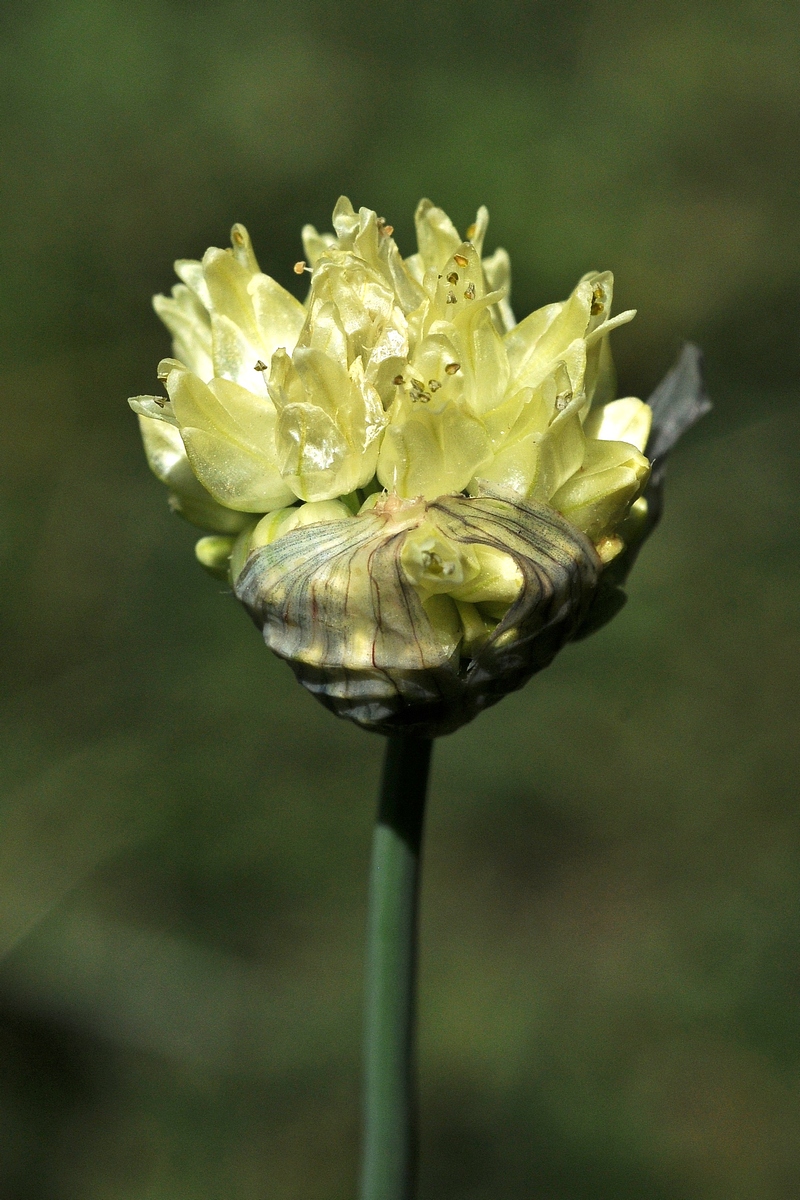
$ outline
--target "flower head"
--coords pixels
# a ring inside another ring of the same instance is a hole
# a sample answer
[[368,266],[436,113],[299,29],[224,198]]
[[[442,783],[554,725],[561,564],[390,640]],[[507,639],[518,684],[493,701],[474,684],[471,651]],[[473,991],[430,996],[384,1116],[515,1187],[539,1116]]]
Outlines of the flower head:
[[203,565],[228,577],[274,651],[289,661],[302,683],[337,712],[378,731],[403,728],[430,735],[454,729],[548,663],[561,645],[619,606],[619,583],[657,513],[663,458],[677,436],[705,410],[696,352],[687,349],[653,427],[654,408],[636,397],[617,398],[608,334],[634,317],[632,310],[612,317],[613,278],[609,272],[585,274],[567,300],[545,306],[516,324],[508,299],[510,268],[505,250],[482,256],[488,216],[483,207],[463,239],[443,211],[424,199],[415,212],[418,252],[403,260],[384,220],[342,198],[334,208],[332,234],[303,229],[305,259],[296,269],[311,276],[305,305],[260,270],[245,228],[234,225],[230,250],[209,249],[201,262],[178,261],[172,297],[156,296],[154,306],[174,337],[173,353],[158,369],[168,395],[134,398],[150,466],[171,489],[171,504],[190,521],[211,532],[196,548]]

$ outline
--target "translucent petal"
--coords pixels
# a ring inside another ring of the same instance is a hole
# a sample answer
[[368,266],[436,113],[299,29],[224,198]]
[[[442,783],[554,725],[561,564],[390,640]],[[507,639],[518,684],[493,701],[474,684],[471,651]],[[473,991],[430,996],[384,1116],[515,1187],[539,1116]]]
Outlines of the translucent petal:
[[[566,347],[576,340],[584,337],[590,318],[593,292],[589,281],[579,283],[565,304],[549,306],[519,324],[506,338],[506,346],[514,378],[521,385],[534,387],[548,371],[551,362],[562,353]],[[532,324],[526,329],[528,320]]]
[[503,249],[499,247],[492,256],[483,259],[482,264],[487,290],[504,292],[503,298],[490,309],[492,318],[499,333],[504,335],[514,328],[517,323],[509,299],[511,287],[511,270],[509,254]]
[[435,283],[433,310],[433,319],[456,321],[460,314],[475,307],[475,302],[483,299],[486,294],[485,281],[480,257],[470,243],[462,242],[438,270],[431,269],[430,281]]
[[187,367],[207,380],[213,373],[211,362],[211,332],[209,314],[195,294],[184,283],[173,286],[171,297],[159,295],[153,297],[153,308],[172,335],[174,353]]
[[231,228],[231,245],[232,253],[237,262],[247,271],[249,276],[260,272],[260,268],[254,252],[249,234],[244,225],[237,223]]
[[631,444],[643,453],[649,436],[652,422],[652,411],[646,403],[635,397],[628,397],[612,401],[591,411],[585,423],[585,430],[587,437],[609,441],[618,441]]
[[258,333],[257,348],[261,359],[268,363],[277,348],[284,348],[291,352],[294,348],[306,317],[305,307],[284,288],[268,275],[257,273],[249,282],[248,291],[252,301]]
[[477,301],[456,316],[453,335],[465,381],[465,399],[474,413],[480,416],[497,407],[504,399],[510,376],[510,368],[504,343],[491,318],[488,304],[489,296],[482,301]]
[[282,348],[275,352],[271,362],[268,386],[269,394],[279,414],[288,403],[304,403],[306,398],[304,388],[292,359]]
[[262,360],[257,346],[249,339],[240,326],[229,317],[214,312],[211,319],[212,325],[212,352],[214,372],[215,376],[232,380],[254,392],[266,395],[267,387],[262,374],[256,365]]
[[440,271],[449,258],[462,245],[462,240],[449,217],[442,209],[437,207],[428,199],[424,199],[419,202],[414,216],[419,253],[425,268],[435,268]]
[[197,260],[184,259],[175,261],[174,269],[179,278],[198,298],[204,307],[210,312],[212,305],[211,298],[203,272],[203,264]]
[[359,225],[353,240],[353,249],[356,255],[362,259],[374,269],[379,268],[380,258],[380,243],[382,236],[379,231],[379,225],[376,212],[362,206],[359,210]]
[[366,378],[375,386],[383,402],[387,407],[394,397],[394,379],[404,371],[410,348],[408,326],[406,319],[399,307],[395,306],[388,320],[383,324],[379,336],[370,352],[366,370]]
[[309,301],[310,310],[307,322],[300,336],[300,348],[310,348],[318,351],[338,362],[346,369],[348,362],[348,339],[337,306],[331,301],[324,301],[312,295]]
[[610,338],[602,337],[591,349],[587,355],[585,388],[588,405],[602,405],[613,399],[616,395],[617,379],[611,349]]
[[[324,302],[334,305],[340,322],[348,337],[348,356],[345,366],[358,354],[366,358],[379,337],[382,326],[390,317],[396,305],[394,291],[389,282],[380,271],[369,266],[354,255],[338,253],[321,265],[314,278],[310,300],[313,324],[318,320],[317,311],[324,311]],[[307,333],[302,341],[311,344]]]
[[346,368],[339,362],[321,351],[310,348],[302,348],[297,351],[293,361],[304,388],[307,401],[320,407],[334,420],[346,422],[351,415],[354,403],[350,381]]
[[[482,484],[503,488],[511,488],[523,495],[546,501],[583,464],[585,441],[581,421],[585,398],[580,390],[585,360],[584,343],[579,340],[571,344],[536,389],[526,389],[520,394],[525,402],[504,440],[495,437],[495,453],[491,462],[483,467],[470,486],[470,491],[479,489]],[[505,416],[508,401],[497,412]]]
[[482,254],[484,241],[488,226],[489,220],[489,213],[486,206],[481,206],[477,212],[475,220],[467,231],[466,239],[473,245],[479,257]]
[[583,284],[588,283],[592,289],[592,296],[589,320],[586,331],[587,335],[609,319],[613,300],[614,282],[613,273],[608,271],[603,272],[591,271],[583,276],[578,283]]
[[404,497],[422,496],[428,499],[462,491],[491,453],[491,444],[482,423],[465,410],[452,403],[446,405],[438,412],[432,412],[424,405],[404,397],[393,406],[390,424],[386,430],[380,452],[377,472],[380,483],[390,491]]
[[257,344],[259,333],[256,323],[252,300],[247,288],[253,274],[238,261],[231,252],[212,247],[203,256],[203,271],[211,301],[212,311],[228,318],[238,326],[253,345]]
[[354,450],[331,415],[315,403],[288,404],[279,415],[277,439],[281,473],[295,494],[305,501],[329,500],[347,494],[359,486],[363,469],[362,456]]
[[340,196],[333,210],[332,222],[341,248],[346,249],[351,249],[360,224],[359,217],[347,196]]
[[274,433],[275,408],[269,397],[259,397],[232,381],[224,379],[214,379],[207,385],[191,372],[175,370],[167,378],[166,385],[179,424],[198,426],[247,443],[268,453]]
[[585,453],[585,437],[577,406],[561,420],[552,423],[538,444],[537,470],[529,494],[538,500],[549,501],[562,485],[581,468]]
[[650,469],[649,461],[627,442],[589,441],[586,446],[586,457],[582,468],[556,492],[551,501],[554,507],[579,529],[595,541],[613,531],[621,521],[647,481]]
[[171,508],[191,523],[201,528],[221,533],[236,533],[241,529],[247,518],[240,512],[226,508],[217,503],[196,477],[190,465],[183,441],[177,428],[162,421],[155,421],[139,416],[139,424],[148,464],[156,477],[171,489]]
[[176,472],[180,472],[189,465],[184,446],[179,431],[176,427],[161,421],[155,421],[139,414],[138,422],[149,467],[160,481],[171,486]]
[[167,378],[167,386],[192,467],[201,482],[221,504],[244,511],[263,512],[287,503],[293,497],[289,487],[283,483],[278,471],[275,438],[276,412],[270,398],[256,396],[230,380],[215,379],[208,386],[190,372],[175,370]]
[[[534,394],[532,389],[521,389],[507,394],[502,403],[482,415],[482,421],[487,431],[494,451],[499,450],[509,439],[521,415],[533,399]],[[543,410],[537,426],[545,429],[549,416],[548,410]]]
[[619,327],[632,321],[636,315],[636,309],[625,310],[625,311],[606,321],[600,326],[587,333],[586,338],[587,346],[591,347],[595,345],[601,338],[605,338],[610,332]]
[[350,367],[349,375],[354,393],[357,398],[358,416],[353,412],[350,429],[358,447],[364,452],[374,444],[377,454],[377,441],[387,422],[387,417],[380,397],[375,387],[366,377],[361,359],[357,358]]
[[403,260],[393,239],[388,238],[386,248],[386,261],[389,278],[393,285],[398,303],[404,314],[408,314],[419,306],[423,298],[421,281],[410,265],[410,260]]
[[528,315],[507,334],[504,341],[512,375],[516,381],[526,375],[534,373],[531,364],[535,362],[538,347],[544,335],[563,309],[563,303],[557,302],[543,307]]
[[205,487],[220,503],[243,512],[263,512],[286,505],[293,497],[292,491],[284,482],[272,463],[246,445],[234,443],[226,437],[214,432],[187,426],[180,429],[193,470]]
[[170,402],[159,396],[138,396],[129,398],[128,403],[132,410],[138,415],[159,422],[177,426],[178,422]]
[[[463,403],[467,384],[464,373],[459,362],[460,353],[454,342],[452,328],[444,327],[444,331],[430,334],[419,343],[408,364],[408,368],[403,374],[403,380],[413,395],[417,392],[426,403],[432,403],[435,412],[451,402]],[[453,369],[457,363],[459,369]]]
[[308,224],[303,227],[301,236],[306,260],[313,268],[324,253],[338,243],[335,235],[328,233],[319,233],[313,225]]

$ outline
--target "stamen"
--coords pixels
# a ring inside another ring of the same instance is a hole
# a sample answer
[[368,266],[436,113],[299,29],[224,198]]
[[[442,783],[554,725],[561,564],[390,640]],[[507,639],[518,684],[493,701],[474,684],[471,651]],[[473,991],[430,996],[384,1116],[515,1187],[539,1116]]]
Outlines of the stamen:
[[311,274],[311,269],[304,260],[300,260],[294,264],[293,268],[294,274],[300,275],[307,271]]
[[461,368],[461,364],[457,362],[453,362],[445,365],[445,370],[446,374],[451,376],[458,372]]
[[604,288],[600,285],[596,285],[593,290],[592,300],[590,310],[591,315],[597,315],[602,312],[604,307],[606,298]]
[[447,292],[446,303],[449,304],[454,304],[457,302],[457,298],[454,292],[451,290]]
[[460,254],[456,254],[453,256],[456,264],[462,268],[467,267],[468,263],[468,259],[464,256]]
[[466,238],[471,241],[474,237],[477,231],[477,226],[474,222],[466,229]]
[[454,285],[458,283],[459,277],[457,273],[454,271],[447,275],[447,280],[450,284]]
[[470,282],[466,288],[464,292],[464,297],[468,300],[474,300],[476,293],[475,283]]
[[405,380],[402,374],[399,374],[394,377],[392,381],[395,386],[400,386],[404,384]]
[[425,390],[424,385],[421,381],[413,379],[409,381],[409,390],[412,401],[419,401],[423,403],[429,402],[431,397]]
[[259,359],[254,366],[254,370],[261,372],[268,370],[267,365],[260,359]]
[[435,379],[430,379],[428,382],[428,387],[430,392],[434,393],[440,389],[442,385],[441,382]]
[[455,568],[455,564],[451,562],[443,562],[441,556],[434,551],[423,551],[422,556],[424,569],[431,572],[432,574],[448,576],[453,575]]

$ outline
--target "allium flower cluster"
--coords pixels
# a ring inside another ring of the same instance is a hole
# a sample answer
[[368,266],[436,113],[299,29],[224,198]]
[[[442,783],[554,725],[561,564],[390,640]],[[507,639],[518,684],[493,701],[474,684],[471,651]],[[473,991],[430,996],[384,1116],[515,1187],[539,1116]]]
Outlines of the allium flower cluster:
[[174,356],[158,366],[168,396],[133,398],[150,466],[170,489],[173,508],[211,534],[198,542],[197,555],[207,567],[227,575],[277,653],[289,660],[302,682],[336,711],[370,728],[443,732],[456,727],[547,663],[584,622],[605,567],[640,536],[645,525],[651,407],[635,397],[617,399],[608,334],[635,313],[611,316],[613,277],[609,272],[584,275],[567,300],[547,305],[516,323],[508,301],[510,266],[505,250],[482,257],[488,214],[483,207],[463,239],[444,212],[424,199],[415,212],[418,252],[403,260],[385,221],[342,197],[333,211],[333,234],[303,229],[305,260],[296,270],[310,273],[310,290],[304,305],[260,269],[245,228],[234,225],[231,249],[208,249],[202,261],[177,261],[178,284],[153,304],[174,338]]

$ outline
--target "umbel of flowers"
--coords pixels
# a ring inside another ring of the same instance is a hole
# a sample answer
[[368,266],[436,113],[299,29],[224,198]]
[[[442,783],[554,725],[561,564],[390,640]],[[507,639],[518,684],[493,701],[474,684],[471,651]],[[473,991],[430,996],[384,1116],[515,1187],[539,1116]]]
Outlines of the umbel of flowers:
[[209,248],[202,261],[177,261],[179,284],[153,304],[173,336],[173,354],[157,368],[167,395],[133,398],[152,471],[169,487],[171,506],[209,534],[196,544],[201,563],[229,580],[275,652],[289,661],[301,682],[336,712],[378,731],[404,730],[428,736],[451,731],[549,663],[560,646],[618,606],[616,586],[655,514],[644,493],[650,474],[651,407],[636,397],[616,398],[609,334],[635,314],[611,315],[613,279],[609,272],[585,274],[567,300],[547,305],[516,323],[508,301],[510,266],[505,250],[482,257],[488,214],[483,207],[463,239],[444,212],[424,199],[415,212],[418,252],[403,260],[386,222],[342,197],[334,208],[332,234],[303,228],[305,259],[295,270],[310,273],[310,290],[303,304],[260,269],[245,228],[233,226],[230,249]]

